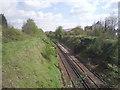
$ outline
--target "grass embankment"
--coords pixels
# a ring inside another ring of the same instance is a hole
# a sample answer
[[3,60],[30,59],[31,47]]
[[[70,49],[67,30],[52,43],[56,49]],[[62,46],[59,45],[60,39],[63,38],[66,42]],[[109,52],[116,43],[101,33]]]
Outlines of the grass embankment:
[[[118,77],[119,79],[118,68],[118,40],[117,38],[111,39],[104,39],[103,35],[98,37],[63,37],[61,40],[63,43],[73,50],[76,55],[79,59],[80,61],[89,66],[89,65],[92,67],[96,65],[97,65],[99,66],[93,69],[93,70],[98,72],[99,74],[103,75],[103,76],[111,87],[116,87],[116,84],[117,86],[119,82]],[[89,68],[91,67],[87,67]]]
[[21,88],[59,88],[60,86],[60,73],[58,67],[58,62],[56,54],[56,51],[54,47],[55,46],[42,32],[38,33],[37,37],[36,38],[34,34],[32,38],[30,35],[24,34],[21,32],[14,29],[9,30],[3,31],[3,38],[2,61],[2,73],[3,79],[2,86],[5,88],[11,87],[14,88],[18,87]]

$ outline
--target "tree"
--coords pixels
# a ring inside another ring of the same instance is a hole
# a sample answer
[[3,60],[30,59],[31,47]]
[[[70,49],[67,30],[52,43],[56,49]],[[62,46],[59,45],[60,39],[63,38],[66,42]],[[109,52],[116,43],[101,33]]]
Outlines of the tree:
[[62,31],[62,26],[60,26],[56,29],[55,34],[55,36],[60,39],[62,38],[63,30]]
[[74,28],[74,32],[77,36],[78,35],[80,34],[82,29],[81,26],[78,26]]
[[26,23],[23,25],[22,30],[24,32],[27,34],[34,34],[38,28],[37,27],[33,20],[32,19],[28,19]]
[[105,30],[107,31],[108,30],[112,32],[113,34],[114,32],[118,22],[117,20],[117,16],[113,15],[110,16],[105,19]]
[[7,28],[8,27],[7,20],[4,15],[5,14],[0,14],[0,26],[1,24],[3,28]]
[[114,36],[115,38],[117,30],[116,29],[118,21],[118,17],[114,15],[109,15],[111,16],[106,17],[104,23],[104,29],[106,32],[106,34],[107,32],[109,36],[113,38]]

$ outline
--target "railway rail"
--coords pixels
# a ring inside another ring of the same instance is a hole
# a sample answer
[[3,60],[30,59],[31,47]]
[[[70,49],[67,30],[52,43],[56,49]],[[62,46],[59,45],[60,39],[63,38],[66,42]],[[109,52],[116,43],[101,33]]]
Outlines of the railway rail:
[[59,54],[61,53],[58,53],[59,57],[60,58],[63,65],[65,69],[70,80],[72,84],[72,88],[73,86],[75,89],[75,85],[74,82],[71,77],[69,72],[65,64],[64,60],[63,60],[61,55]]
[[[103,82],[105,87],[108,88],[109,87],[104,78],[96,72],[91,70],[90,68],[86,67],[89,71],[93,73],[101,82]],[[60,43],[62,46],[68,49],[68,51],[74,55],[75,55],[72,51],[72,50],[65,46],[61,43]],[[77,59],[79,58],[75,56]],[[81,69],[82,69],[82,68],[81,67]],[[106,74],[105,73],[105,75],[106,75]],[[110,78],[110,77],[109,76],[109,78]]]
[[[83,64],[79,62],[77,58],[73,55],[71,54],[73,53],[69,52],[68,47],[67,49],[64,45],[60,44],[57,44],[58,50],[59,48],[59,53],[58,53],[60,57],[61,57],[61,60],[62,58],[60,55],[61,53],[65,58],[65,59],[70,66],[79,80],[80,78],[82,82],[81,82],[85,89],[87,90],[91,90],[92,87],[92,89],[95,88],[103,88],[104,84],[101,80],[98,80],[100,79],[96,76],[86,68]],[[64,61],[62,60],[63,63],[64,63],[64,67],[65,67],[68,74],[69,74],[69,73],[66,66],[65,65]],[[75,85],[73,81],[72,82],[72,78],[71,81],[74,87],[75,87]],[[86,78],[85,79],[81,76],[86,75]],[[70,75],[69,76],[70,78]]]

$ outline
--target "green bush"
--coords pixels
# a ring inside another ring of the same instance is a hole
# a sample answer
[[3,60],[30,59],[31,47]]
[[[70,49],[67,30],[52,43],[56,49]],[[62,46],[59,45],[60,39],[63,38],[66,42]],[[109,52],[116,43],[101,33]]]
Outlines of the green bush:
[[16,41],[18,41],[24,40],[31,37],[27,35],[26,35],[19,30],[16,29],[12,27],[8,27],[10,28],[3,29],[2,31],[2,35],[3,39],[2,37],[2,42],[6,42],[5,43],[7,42]]
[[117,64],[118,58],[118,40],[116,39],[106,39],[102,37],[106,37],[104,35],[100,35],[100,36],[96,38],[88,37],[80,37],[82,38],[74,37],[64,37],[62,41],[65,44],[72,49],[73,49],[74,52],[78,55],[82,55],[83,57],[90,58],[97,58],[102,60],[100,61],[105,61],[110,63],[114,63]]
[[54,49],[54,47],[50,47],[50,45],[46,45],[44,49],[44,52],[41,53],[44,58],[49,61],[51,60],[51,56],[57,55],[56,54],[56,53]]
[[[37,37],[41,37],[43,33],[42,29],[38,29],[38,28],[35,23],[32,19],[28,19],[26,23],[22,26],[22,31],[26,34],[30,35],[31,36]],[[44,36],[43,35],[43,37],[44,37]]]

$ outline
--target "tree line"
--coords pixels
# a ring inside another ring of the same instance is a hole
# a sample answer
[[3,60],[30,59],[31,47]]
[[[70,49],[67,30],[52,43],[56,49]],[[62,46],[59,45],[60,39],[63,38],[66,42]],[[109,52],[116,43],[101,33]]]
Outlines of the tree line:
[[73,35],[74,36],[78,35],[87,36],[100,36],[102,34],[106,34],[104,35],[108,38],[113,38],[118,37],[118,20],[117,16],[113,15],[109,15],[111,16],[106,17],[104,21],[100,21],[101,24],[102,25],[97,28],[94,29],[96,30],[86,30],[86,31],[81,28],[81,26],[77,26],[70,31],[65,31],[62,26],[58,26],[55,31],[55,32],[50,31],[48,35],[47,33],[48,36],[58,38],[56,39],[60,39],[64,36],[68,36]]

